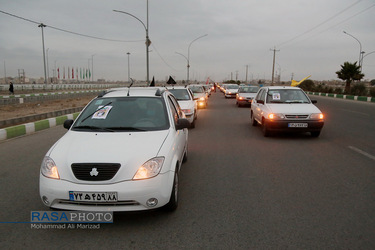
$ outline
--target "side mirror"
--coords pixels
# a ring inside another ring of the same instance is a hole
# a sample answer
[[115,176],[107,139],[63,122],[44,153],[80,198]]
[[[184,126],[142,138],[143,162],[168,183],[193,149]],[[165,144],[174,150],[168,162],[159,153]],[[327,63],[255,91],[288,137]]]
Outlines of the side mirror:
[[264,100],[256,100],[256,102],[264,105]]
[[72,125],[74,121],[75,120],[69,119],[68,119],[64,121],[64,125],[63,123],[64,128],[69,129],[70,129],[70,128]]
[[176,130],[181,130],[185,128],[189,128],[190,126],[190,122],[185,118],[179,118],[177,121],[176,125],[175,123]]
[[310,101],[314,104],[317,103],[317,100],[312,100]]

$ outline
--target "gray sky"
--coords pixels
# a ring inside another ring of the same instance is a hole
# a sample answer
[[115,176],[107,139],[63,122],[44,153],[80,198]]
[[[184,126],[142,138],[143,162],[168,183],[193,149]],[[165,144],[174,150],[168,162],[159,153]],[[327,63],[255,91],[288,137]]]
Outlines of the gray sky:
[[[187,76],[187,60],[175,51],[188,57],[188,46],[195,39],[203,35],[208,34],[192,43],[190,49],[190,80],[199,80],[204,81],[209,77],[216,82],[230,79],[232,73],[233,79],[246,80],[246,65],[248,65],[248,79],[271,79],[273,54],[271,50],[276,47],[276,58],[275,73],[281,72],[281,80],[289,81],[293,72],[295,80],[299,80],[309,75],[314,80],[328,80],[337,79],[336,72],[345,61],[353,62],[358,61],[360,49],[358,41],[342,32],[345,31],[360,40],[363,49],[366,53],[363,62],[363,70],[366,79],[375,79],[375,53],[366,55],[375,50],[375,0],[192,0],[183,1],[173,0],[149,0],[149,36],[152,43],[150,47],[150,79],[165,80],[170,74],[177,80],[184,80]],[[48,51],[50,77],[54,68],[81,68],[88,67],[88,61],[94,55],[94,79],[103,78],[107,80],[128,80],[128,57],[126,53],[130,51],[130,77],[139,80],[146,80],[146,63],[145,30],[141,23],[133,17],[112,11],[115,9],[131,13],[147,24],[147,0],[66,0],[62,1],[50,0],[0,0],[0,10],[27,19],[47,25],[44,29],[45,47]],[[41,28],[35,24],[0,12],[0,57],[1,65],[5,63],[7,76],[18,76],[18,69],[24,69],[27,77],[31,78],[44,76],[43,65]],[[50,27],[57,28],[81,34],[113,40],[128,41],[121,42],[93,39],[56,30]],[[0,69],[0,77],[4,77],[3,65]]]

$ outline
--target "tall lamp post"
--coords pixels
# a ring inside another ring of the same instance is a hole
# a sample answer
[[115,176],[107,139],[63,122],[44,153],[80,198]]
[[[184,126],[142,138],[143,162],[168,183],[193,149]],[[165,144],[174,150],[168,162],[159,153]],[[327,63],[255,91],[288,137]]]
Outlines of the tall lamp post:
[[146,72],[147,77],[146,80],[148,86],[150,82],[149,79],[149,50],[148,48],[151,44],[151,42],[148,35],[148,0],[147,1],[147,25],[143,24],[145,23],[137,17],[127,12],[116,10],[112,10],[115,12],[117,12],[125,14],[130,16],[138,20],[143,26],[146,32],[146,42],[145,40],[146,48],[146,62],[147,74]]
[[357,38],[350,34],[345,31],[343,31],[343,33],[348,35],[355,39],[359,44],[360,46],[359,54],[359,58],[358,62],[360,67],[361,70],[362,68],[362,63],[361,65],[362,61],[361,58],[363,55],[362,47],[361,43]]
[[44,81],[45,85],[47,82],[47,78],[46,67],[45,52],[44,37],[44,35],[43,28],[47,26],[42,23],[37,26],[40,27],[42,31],[42,39],[43,53],[44,69],[45,80]]
[[128,83],[130,83],[130,52],[127,52],[128,58]]
[[189,83],[189,76],[190,60],[190,48],[193,42],[195,42],[195,41],[208,35],[209,34],[204,34],[206,35],[203,35],[195,39],[191,42],[190,43],[188,47],[188,56],[187,61],[188,59],[187,72],[187,83]]
[[48,82],[50,77],[49,76],[49,65],[48,54],[49,48],[47,48],[46,53],[47,68],[47,84]]
[[175,53],[180,55],[184,57],[187,61],[187,79],[189,79],[189,62],[188,58],[184,55],[178,52],[175,52]]
[[92,56],[91,54],[92,61],[91,59],[92,65],[92,81],[94,81],[94,74],[93,61],[93,57],[97,54],[93,54]]

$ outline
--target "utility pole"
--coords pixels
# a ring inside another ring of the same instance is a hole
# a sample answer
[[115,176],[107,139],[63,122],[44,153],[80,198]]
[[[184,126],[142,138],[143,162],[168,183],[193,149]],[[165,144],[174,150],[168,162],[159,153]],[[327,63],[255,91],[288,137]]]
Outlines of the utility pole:
[[248,81],[248,65],[246,65],[246,76],[245,83],[249,82]]
[[40,27],[42,32],[42,39],[43,53],[44,69],[44,74],[45,76],[44,83],[47,84],[47,78],[46,67],[45,52],[44,39],[44,35],[43,28],[47,26],[42,23],[39,25],[37,26]]
[[275,49],[271,49],[269,50],[273,51],[273,61],[272,76],[272,83],[271,83],[273,86],[274,82],[274,74],[275,62],[276,52],[280,51],[281,50],[276,50],[276,47],[273,48]]

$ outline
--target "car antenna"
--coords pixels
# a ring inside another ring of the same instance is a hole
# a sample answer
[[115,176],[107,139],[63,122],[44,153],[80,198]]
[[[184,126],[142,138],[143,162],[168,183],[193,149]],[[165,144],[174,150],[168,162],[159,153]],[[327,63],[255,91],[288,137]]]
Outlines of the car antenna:
[[131,83],[128,88],[128,91],[127,96],[129,96],[130,88],[133,84],[134,82],[135,81],[131,78],[130,77]]

